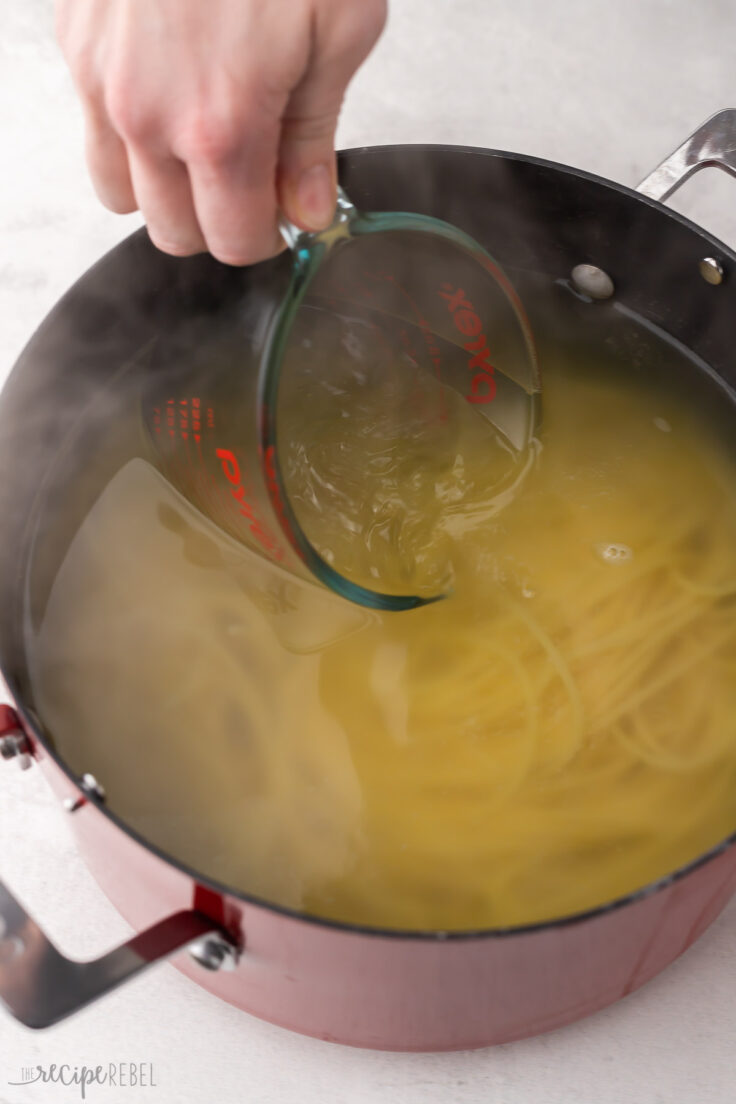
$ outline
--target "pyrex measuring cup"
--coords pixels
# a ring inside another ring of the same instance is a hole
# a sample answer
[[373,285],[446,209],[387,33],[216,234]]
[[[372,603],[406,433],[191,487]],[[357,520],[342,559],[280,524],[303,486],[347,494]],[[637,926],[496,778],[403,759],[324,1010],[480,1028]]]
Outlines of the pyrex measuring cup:
[[[407,393],[408,416],[436,428],[436,448],[442,449],[448,388],[460,395],[492,424],[520,459],[534,432],[539,384],[536,358],[527,319],[511,284],[489,255],[464,232],[434,218],[410,213],[361,213],[340,191],[333,225],[319,233],[308,233],[284,221],[281,231],[294,256],[289,291],[270,317],[260,364],[237,390],[203,372],[195,393],[160,396],[150,409],[147,424],[161,458],[164,474],[200,509],[233,536],[300,577],[315,579],[355,603],[378,609],[406,610],[443,595],[367,585],[319,552],[302,525],[282,468],[280,434],[287,432],[291,443],[300,430],[292,415],[285,423],[282,400],[307,370],[337,392],[346,364],[363,374],[368,386],[379,371],[412,381]],[[299,416],[310,418],[307,406]]]

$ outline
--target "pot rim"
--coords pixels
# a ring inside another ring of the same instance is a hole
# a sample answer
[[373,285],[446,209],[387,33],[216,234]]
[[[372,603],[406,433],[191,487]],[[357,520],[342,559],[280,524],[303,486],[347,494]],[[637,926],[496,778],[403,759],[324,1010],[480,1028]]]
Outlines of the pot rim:
[[[86,795],[89,803],[135,843],[197,884],[219,895],[294,920],[352,935],[425,942],[456,942],[503,938],[563,928],[593,920],[644,900],[670,887],[715,859],[736,844],[736,829],[728,836],[689,862],[630,892],[588,909],[554,918],[525,924],[486,928],[454,930],[430,929],[403,929],[365,925],[331,919],[278,904],[228,885],[199,871],[164,851],[128,824],[104,803]],[[357,158],[366,155],[404,151],[467,153],[509,161],[516,161],[546,169],[608,188],[627,200],[634,200],[656,210],[684,228],[693,232],[707,244],[736,265],[736,252],[689,218],[640,193],[635,189],[590,172],[547,159],[520,153],[481,147],[443,143],[391,143],[338,150],[338,162],[346,157]],[[77,790],[81,787],[79,778],[57,751],[52,740],[44,735],[42,724],[24,704],[14,680],[0,667],[24,727]],[[134,236],[147,233],[142,227],[102,256],[107,258]],[[91,268],[81,275],[75,284],[86,279]],[[201,911],[207,911],[206,906],[197,905]]]

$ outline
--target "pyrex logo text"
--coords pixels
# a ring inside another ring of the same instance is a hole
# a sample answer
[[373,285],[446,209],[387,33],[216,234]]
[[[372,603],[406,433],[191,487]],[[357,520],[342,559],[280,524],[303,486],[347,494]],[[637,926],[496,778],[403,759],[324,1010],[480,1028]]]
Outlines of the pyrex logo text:
[[258,516],[255,508],[248,499],[237,457],[231,450],[216,449],[216,455],[221,465],[223,473],[231,487],[231,494],[237,501],[239,508],[239,513],[250,522],[249,531],[269,555],[278,560],[283,559],[284,554],[276,539]]
[[453,289],[451,284],[445,283],[438,295],[446,300],[457,330],[464,336],[473,339],[463,344],[464,349],[472,354],[468,361],[469,370],[476,371],[471,381],[470,392],[466,397],[469,402],[477,404],[487,403],[493,400],[496,394],[496,383],[486,336],[482,331],[482,323],[473,306],[467,299],[463,289]]

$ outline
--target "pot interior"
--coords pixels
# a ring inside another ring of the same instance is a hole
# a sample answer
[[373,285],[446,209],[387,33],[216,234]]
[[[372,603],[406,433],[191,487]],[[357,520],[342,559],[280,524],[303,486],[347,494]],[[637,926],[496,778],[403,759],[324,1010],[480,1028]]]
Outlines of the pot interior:
[[[299,910],[306,906],[278,882],[271,891],[216,858],[224,827],[210,811],[227,805],[227,748],[216,749],[217,768],[206,774],[214,752],[190,740],[190,754],[183,754],[182,731],[163,741],[155,716],[132,721],[124,747],[106,731],[101,713],[99,731],[53,724],[43,689],[49,678],[73,687],[63,649],[51,655],[39,646],[54,593],[84,524],[114,479],[134,461],[149,461],[140,413],[152,391],[178,393],[207,364],[226,381],[242,370],[244,349],[258,356],[265,289],[279,290],[288,276],[281,259],[245,273],[226,269],[205,258],[183,263],[160,257],[140,235],[103,260],[99,275],[88,274],[51,316],[22,357],[3,401],[6,428],[0,448],[0,478],[12,540],[4,542],[2,580],[13,615],[2,628],[2,662],[11,686],[65,766],[76,776],[89,770],[107,787],[111,809],[141,835],[181,862],[234,889]],[[562,360],[594,378],[625,377],[631,387],[691,412],[728,453],[736,439],[736,398],[730,340],[730,287],[710,288],[698,275],[697,260],[715,244],[684,221],[613,186],[552,166],[477,151],[409,149],[367,151],[343,157],[344,184],[357,203],[422,210],[462,225],[503,263],[527,310],[550,387]],[[197,568],[207,571],[211,549],[198,517],[163,513]],[[571,268],[582,262],[599,265],[611,275],[617,291],[606,303],[580,297],[570,282]],[[723,823],[713,837],[695,834],[673,867],[652,870],[651,882],[720,842],[735,826]],[[353,631],[350,612],[335,605],[334,616],[322,614],[320,647]],[[259,581],[259,563],[238,566],[251,598],[278,604],[285,596]],[[150,785],[137,804],[115,784],[143,769]],[[196,844],[177,850],[177,818],[190,816],[199,822]],[[407,926],[370,913],[354,921],[388,928]],[[131,687],[120,685],[109,712],[125,710]],[[180,796],[191,786],[187,803],[166,802],[178,786]],[[453,916],[440,913],[436,928],[454,927]],[[187,655],[180,655],[177,678],[187,679]],[[543,911],[517,923],[559,918]],[[618,888],[607,899],[642,887],[636,883]],[[326,758],[334,767],[340,749],[327,747]],[[136,535],[131,531],[129,553],[136,554]],[[425,181],[418,193],[407,181]],[[101,677],[93,665],[88,678]]]

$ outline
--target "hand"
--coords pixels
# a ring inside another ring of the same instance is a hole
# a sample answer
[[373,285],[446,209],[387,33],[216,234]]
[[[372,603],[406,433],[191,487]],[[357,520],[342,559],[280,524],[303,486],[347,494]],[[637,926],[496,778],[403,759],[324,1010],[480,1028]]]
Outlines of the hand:
[[334,134],[341,102],[348,82],[381,33],[386,16],[386,0],[57,0],[57,33],[85,110],[87,159],[96,190],[104,205],[119,213],[141,209],[152,241],[165,252],[182,256],[208,250],[224,263],[251,264],[277,252],[281,246],[277,228],[278,210],[305,229],[321,229],[331,221],[336,201]]

